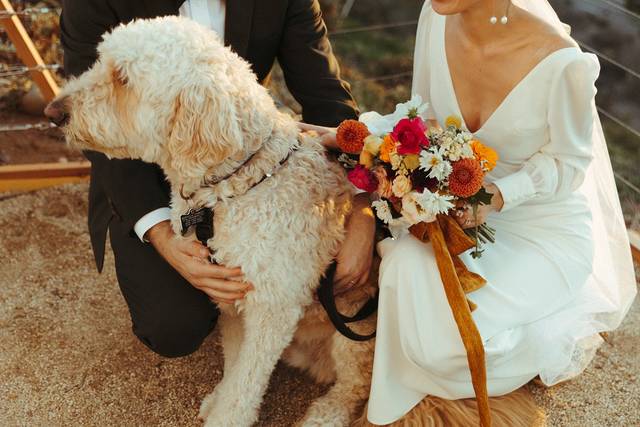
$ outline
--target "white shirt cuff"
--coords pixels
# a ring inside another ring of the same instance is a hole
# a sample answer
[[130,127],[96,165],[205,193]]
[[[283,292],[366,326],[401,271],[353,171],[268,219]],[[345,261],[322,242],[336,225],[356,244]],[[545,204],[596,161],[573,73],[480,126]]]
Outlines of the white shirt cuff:
[[167,207],[162,207],[164,208],[159,208],[148,213],[141,218],[136,222],[134,226],[134,230],[137,235],[142,242],[149,242],[143,238],[147,231],[154,226],[159,223],[171,219],[171,209]]

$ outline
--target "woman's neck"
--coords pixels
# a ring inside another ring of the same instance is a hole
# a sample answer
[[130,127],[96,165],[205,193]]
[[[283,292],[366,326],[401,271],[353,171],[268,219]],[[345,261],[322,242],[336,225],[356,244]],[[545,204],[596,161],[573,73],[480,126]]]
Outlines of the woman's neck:
[[[511,0],[495,0],[495,9],[492,1],[481,1],[468,9],[458,14],[451,17],[454,22],[457,29],[462,37],[462,40],[476,47],[481,48],[494,44],[496,41],[504,39],[513,24],[514,15],[517,15],[517,8],[511,4]],[[507,24],[502,24],[500,21],[505,14],[509,20]],[[497,22],[493,24],[489,21],[493,15],[497,18]]]

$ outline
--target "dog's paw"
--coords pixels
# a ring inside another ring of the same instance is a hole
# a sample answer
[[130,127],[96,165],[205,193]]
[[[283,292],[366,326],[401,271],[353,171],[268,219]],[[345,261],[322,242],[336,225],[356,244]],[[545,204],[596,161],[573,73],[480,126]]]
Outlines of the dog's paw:
[[199,420],[204,422],[208,419],[212,409],[214,407],[216,398],[215,399],[216,394],[214,389],[214,391],[207,395],[203,400],[201,404],[198,416]]

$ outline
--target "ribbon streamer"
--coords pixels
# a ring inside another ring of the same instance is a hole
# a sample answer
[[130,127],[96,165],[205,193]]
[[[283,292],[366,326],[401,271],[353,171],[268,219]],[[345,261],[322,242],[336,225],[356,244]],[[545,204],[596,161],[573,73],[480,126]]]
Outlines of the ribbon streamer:
[[483,286],[486,282],[481,276],[469,271],[458,256],[463,252],[475,246],[473,240],[467,236],[455,220],[447,215],[438,215],[437,220],[432,222],[415,224],[410,230],[413,235],[423,242],[431,242],[446,295],[449,304],[465,348],[473,386],[478,406],[481,427],[491,427],[491,417],[488,396],[484,348],[481,337],[471,315],[475,306],[467,299],[465,294]]

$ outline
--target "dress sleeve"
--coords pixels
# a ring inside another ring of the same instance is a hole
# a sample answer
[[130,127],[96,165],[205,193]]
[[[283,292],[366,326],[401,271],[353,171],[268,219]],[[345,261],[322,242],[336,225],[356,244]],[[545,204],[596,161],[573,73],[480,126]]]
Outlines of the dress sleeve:
[[551,85],[547,116],[549,142],[525,162],[519,171],[496,180],[494,184],[500,189],[504,201],[503,212],[534,198],[544,198],[567,195],[576,190],[583,182],[586,170],[592,158],[592,144],[593,118],[596,113],[594,100],[596,89],[594,84],[600,70],[598,60],[591,54],[580,53],[577,57],[566,63],[555,77]]

